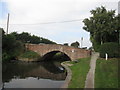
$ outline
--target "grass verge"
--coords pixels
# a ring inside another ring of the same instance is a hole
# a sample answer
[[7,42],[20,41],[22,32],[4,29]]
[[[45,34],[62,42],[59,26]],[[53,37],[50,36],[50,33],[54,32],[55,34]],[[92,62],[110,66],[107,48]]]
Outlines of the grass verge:
[[72,62],[69,63],[74,65],[70,66],[70,68],[72,72],[72,78],[69,84],[68,88],[84,88],[85,84],[86,77],[90,67],[89,65],[90,63],[90,58],[83,58],[78,60],[80,61],[78,63]]
[[118,88],[118,59],[113,58],[115,59],[110,59],[106,61],[105,59],[98,59],[96,63],[95,78],[95,88]]

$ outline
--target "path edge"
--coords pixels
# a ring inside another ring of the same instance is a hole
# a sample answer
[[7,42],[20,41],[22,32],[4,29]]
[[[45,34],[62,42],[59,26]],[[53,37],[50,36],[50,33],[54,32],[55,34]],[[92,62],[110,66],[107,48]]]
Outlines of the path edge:
[[69,62],[71,61],[65,61],[67,62],[62,62],[61,65],[66,69],[67,73],[67,74],[64,84],[60,87],[63,88],[68,88],[69,83],[71,80],[72,76],[72,72],[70,68],[64,63]]

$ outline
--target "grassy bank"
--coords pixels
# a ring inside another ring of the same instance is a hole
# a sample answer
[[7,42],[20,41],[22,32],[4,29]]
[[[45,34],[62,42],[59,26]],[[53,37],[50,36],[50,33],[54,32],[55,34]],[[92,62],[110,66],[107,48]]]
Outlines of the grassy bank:
[[25,52],[20,55],[19,58],[25,58],[32,59],[40,57],[38,56],[40,55],[35,52],[31,51],[29,51],[29,50]]
[[89,66],[90,62],[90,58],[82,58],[84,59],[79,59],[79,62],[77,63],[73,62],[69,62],[74,65],[70,66],[70,68],[72,72],[72,78],[69,84],[68,88],[84,88],[85,84],[86,77],[90,67]]
[[95,88],[118,88],[118,59],[110,59],[106,61],[105,59],[98,59],[96,63],[95,79]]

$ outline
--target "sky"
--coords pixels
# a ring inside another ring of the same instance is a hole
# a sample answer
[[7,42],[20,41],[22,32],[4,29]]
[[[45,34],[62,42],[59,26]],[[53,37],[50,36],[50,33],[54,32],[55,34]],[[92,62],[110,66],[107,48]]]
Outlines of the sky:
[[[84,30],[83,29],[84,24],[83,21],[82,23],[83,19],[91,17],[90,10],[95,9],[96,9],[96,7],[104,6],[108,9],[106,10],[112,10],[110,9],[116,10],[116,15],[118,11],[118,1],[120,0],[83,0],[85,1],[79,0],[0,0],[0,27],[4,28],[5,32],[6,30],[7,14],[10,13],[9,32],[9,33],[15,31],[19,33],[24,32],[22,31],[26,32],[42,37],[46,38],[58,43],[58,44],[69,43],[69,45],[73,42],[78,41],[81,45],[81,37],[83,37],[82,47],[91,47],[92,45],[92,44],[89,39],[90,37],[89,32],[87,32]],[[66,21],[71,21],[69,22]]]

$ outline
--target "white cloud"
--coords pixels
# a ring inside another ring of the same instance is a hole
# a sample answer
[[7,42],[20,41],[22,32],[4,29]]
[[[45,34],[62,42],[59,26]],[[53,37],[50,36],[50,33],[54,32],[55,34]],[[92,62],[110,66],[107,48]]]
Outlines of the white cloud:
[[[54,21],[58,21],[74,19],[83,18],[88,16],[89,15],[90,15],[89,11],[94,8],[95,8],[96,5],[100,5],[101,2],[103,2],[102,4],[104,4],[105,0],[104,1],[104,3],[103,0],[83,0],[85,1],[77,0],[2,0],[5,1],[8,5],[8,7],[10,15],[10,23],[13,24],[13,23],[15,24],[19,24],[26,23],[24,24],[35,23],[45,22]],[[119,1],[117,0],[109,0],[106,2],[113,1]],[[112,7],[113,7],[113,5],[109,6]]]
[[[82,20],[77,22],[65,23],[48,24],[30,25],[30,24],[46,22],[58,22],[62,21],[78,19],[82,19],[86,18],[90,16],[90,12],[88,12],[92,9],[95,9],[95,7],[98,7],[102,5],[106,6],[109,9],[116,9],[117,7],[116,2],[120,1],[118,0],[83,0],[85,1],[77,0],[1,0],[4,1],[8,4],[8,7],[10,15],[10,25],[11,23],[9,30],[10,32],[15,31],[21,32],[24,31],[40,36],[45,37],[52,40],[57,42],[60,43],[68,42],[71,43],[74,41],[80,40],[78,39],[83,36],[85,37],[84,46],[91,46],[91,44],[89,40],[89,33],[86,32],[82,30],[83,25]],[[6,20],[2,20],[2,23],[6,24]],[[2,26],[6,29],[6,26]],[[17,25],[12,25],[14,24],[19,24]],[[21,24],[26,24],[24,25]]]
[[[9,12],[10,10],[11,19],[11,23],[29,23],[42,22],[57,20],[62,20],[60,19],[64,20],[65,19],[64,16],[68,16],[70,19],[70,15],[72,19],[72,15],[71,12],[78,11],[79,9],[79,11],[83,11],[91,5],[91,2],[88,1],[90,0],[86,0],[81,2],[81,0],[5,0],[8,4]],[[91,1],[96,1],[97,0],[93,0]],[[82,13],[84,12],[80,12]]]

